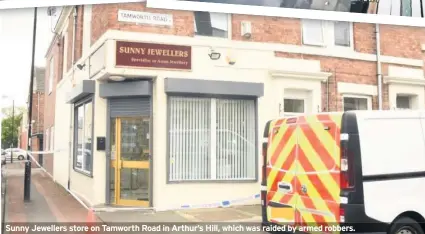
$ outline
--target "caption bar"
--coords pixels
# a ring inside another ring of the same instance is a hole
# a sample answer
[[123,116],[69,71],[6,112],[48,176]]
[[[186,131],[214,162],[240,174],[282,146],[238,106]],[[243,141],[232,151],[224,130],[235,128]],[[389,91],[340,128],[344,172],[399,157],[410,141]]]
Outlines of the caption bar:
[[294,233],[298,231],[307,232],[323,232],[327,233],[336,232],[355,232],[354,227],[350,226],[330,225],[308,226],[310,225],[296,227],[287,225],[279,226],[263,226],[259,224],[249,224],[245,223],[241,224],[210,224],[206,223],[202,224],[187,224],[183,223],[179,224],[124,224],[120,223],[120,224],[64,224],[33,224],[29,225],[21,224],[6,224],[5,229],[8,232],[39,233],[64,233],[68,232],[73,233],[85,233],[89,232],[104,233],[112,233],[121,232],[134,233],[147,232],[166,233],[170,232],[175,233],[184,233],[193,232],[191,233],[212,232],[239,232],[243,233],[248,232],[257,232],[261,233],[268,232],[290,232]]

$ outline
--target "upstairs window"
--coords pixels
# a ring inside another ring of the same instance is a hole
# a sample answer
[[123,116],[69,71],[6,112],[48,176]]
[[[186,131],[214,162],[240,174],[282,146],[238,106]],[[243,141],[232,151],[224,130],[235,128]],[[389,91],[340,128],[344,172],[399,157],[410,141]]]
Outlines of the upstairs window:
[[201,12],[194,12],[195,20],[194,24],[195,28],[195,35],[202,36],[216,37],[223,38],[229,38],[228,21],[228,14],[219,13]]
[[306,19],[302,19],[302,40],[304,45],[308,45],[326,47],[332,47],[336,46],[340,48],[342,47],[350,48],[353,46],[352,23],[350,22],[334,21],[336,22],[328,21],[314,20]]

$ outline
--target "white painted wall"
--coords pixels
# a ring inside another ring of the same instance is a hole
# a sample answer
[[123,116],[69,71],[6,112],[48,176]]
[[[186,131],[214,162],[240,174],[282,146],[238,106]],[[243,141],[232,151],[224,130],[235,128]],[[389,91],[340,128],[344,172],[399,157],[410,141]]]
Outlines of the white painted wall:
[[422,69],[418,69],[410,68],[395,66],[389,66],[388,71],[388,75],[392,80],[388,87],[389,87],[389,104],[391,109],[396,108],[396,101],[397,95],[407,95],[411,96],[411,109],[425,109],[425,86],[424,79],[425,81],[424,72]]
[[70,126],[70,122],[71,118],[70,114],[70,105],[66,104],[67,92],[71,89],[72,85],[69,80],[62,80],[57,86],[56,90],[56,94],[55,115],[56,116],[54,126],[58,126],[55,129],[55,134],[54,145],[57,152],[54,153],[53,168],[53,172],[54,180],[66,188],[67,188],[68,178],[68,170],[71,165],[69,163],[69,156]]

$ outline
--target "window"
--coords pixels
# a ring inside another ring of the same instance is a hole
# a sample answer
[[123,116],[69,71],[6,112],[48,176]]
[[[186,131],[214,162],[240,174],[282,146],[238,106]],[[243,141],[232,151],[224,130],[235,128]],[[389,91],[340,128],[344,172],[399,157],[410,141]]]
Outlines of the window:
[[93,109],[92,98],[91,98],[75,105],[74,114],[74,164],[75,169],[82,172],[86,174],[91,174],[92,170],[92,137],[93,133],[92,129],[93,125]]
[[401,0],[400,15],[403,16],[412,16],[412,0]]
[[302,99],[289,99],[285,98],[284,101],[284,115],[287,116],[291,116],[306,112],[305,111],[305,101]]
[[170,97],[169,106],[169,181],[217,180],[252,180],[256,179],[256,129],[255,100],[201,98],[175,97]]
[[228,14],[219,13],[199,12],[194,12],[195,20],[194,24],[195,28],[195,35],[204,36],[210,36],[215,37],[228,38]]
[[397,95],[396,99],[396,103],[397,109],[410,109],[412,108],[411,101],[411,97],[406,95]]
[[48,152],[49,148],[49,144],[50,140],[49,135],[49,127],[46,131],[45,136],[46,141],[44,142],[46,142],[46,146],[45,147]]
[[49,84],[48,90],[49,94],[52,92],[53,88],[54,70],[54,58],[53,56],[50,60],[49,69],[49,81],[48,86]]
[[334,22],[334,37],[335,45],[342,46],[350,46],[350,36],[351,38],[350,31],[350,23],[348,22]]
[[302,22],[303,43],[305,44],[312,45],[323,45],[325,44],[324,37],[324,22],[319,20],[311,20],[303,19]]
[[353,39],[352,38],[352,22],[332,21],[326,21],[316,20],[302,19],[302,36],[303,44],[308,45],[320,46],[325,47],[330,47],[334,46],[351,48]]
[[371,109],[370,99],[366,97],[344,97],[343,100],[343,107],[344,111],[359,110],[367,110]]
[[[423,11],[425,8],[425,1],[421,0],[392,0],[390,1],[379,1],[378,8],[378,14],[383,15],[408,16],[409,17],[423,17]],[[422,8],[421,6],[422,3]]]

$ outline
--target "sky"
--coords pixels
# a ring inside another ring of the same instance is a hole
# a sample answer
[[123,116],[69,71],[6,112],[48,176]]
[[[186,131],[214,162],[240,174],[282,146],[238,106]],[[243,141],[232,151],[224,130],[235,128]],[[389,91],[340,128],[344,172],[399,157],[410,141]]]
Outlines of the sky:
[[[27,99],[29,87],[31,67],[33,24],[34,8],[26,8],[22,9],[16,9],[0,10],[0,98],[2,107],[11,106],[14,99],[16,106],[25,106]],[[35,65],[45,67],[45,61],[44,57],[54,34],[51,31],[51,26],[54,19],[47,15],[47,8],[38,8],[35,60]]]

